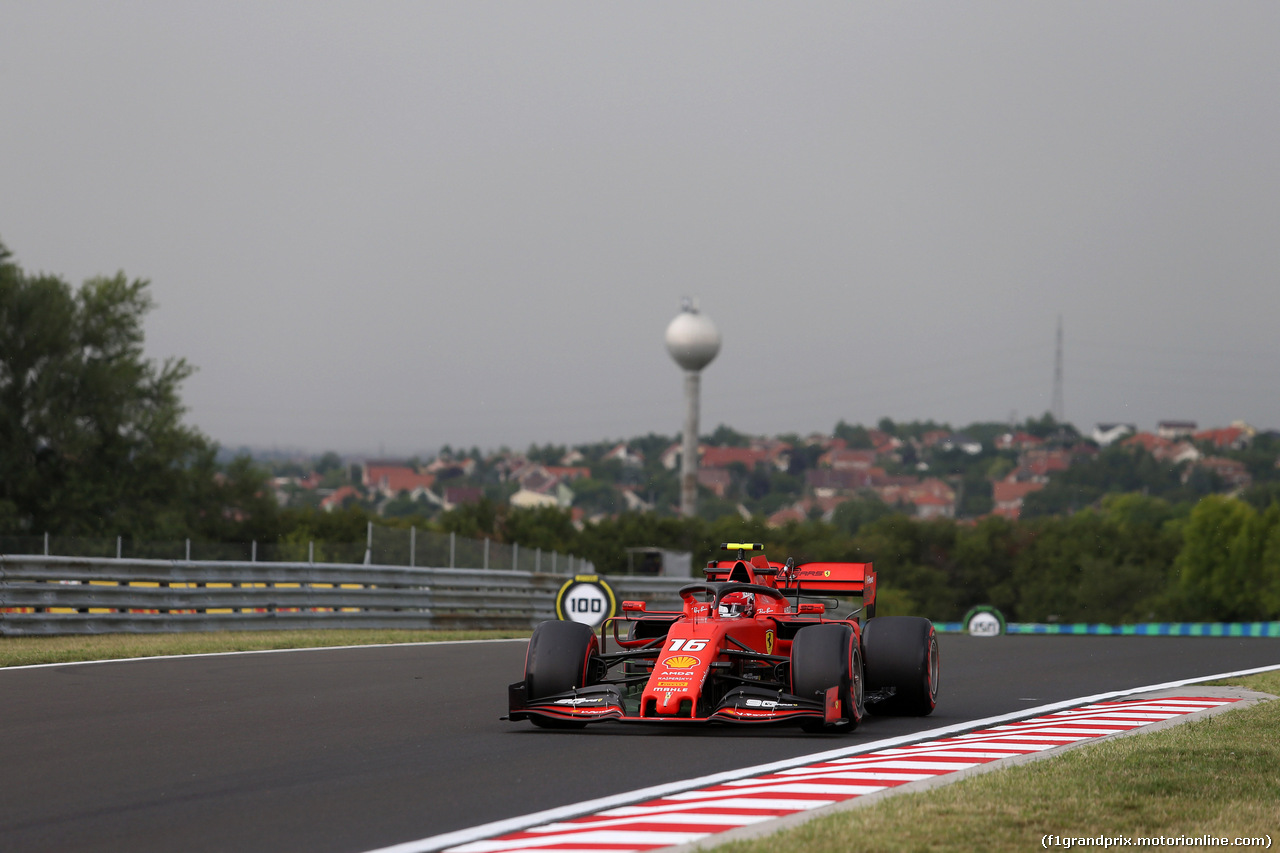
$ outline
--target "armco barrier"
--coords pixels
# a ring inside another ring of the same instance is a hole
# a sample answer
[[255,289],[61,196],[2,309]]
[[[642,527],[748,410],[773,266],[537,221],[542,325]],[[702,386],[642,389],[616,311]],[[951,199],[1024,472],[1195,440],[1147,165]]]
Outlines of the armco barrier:
[[[554,617],[554,599],[566,576],[513,571],[445,569],[339,564],[173,561],[0,555],[0,636],[317,628],[468,628],[525,629]],[[689,578],[606,577],[618,598],[645,599],[658,607],[675,605],[677,591]]]
[[[1009,622],[1004,633],[1011,634],[1133,636],[1251,637],[1280,638],[1280,622],[1224,623],[1143,623],[1122,625],[1067,623],[1021,623]],[[934,623],[937,631],[947,633],[963,633],[967,630],[963,622],[947,623]]]

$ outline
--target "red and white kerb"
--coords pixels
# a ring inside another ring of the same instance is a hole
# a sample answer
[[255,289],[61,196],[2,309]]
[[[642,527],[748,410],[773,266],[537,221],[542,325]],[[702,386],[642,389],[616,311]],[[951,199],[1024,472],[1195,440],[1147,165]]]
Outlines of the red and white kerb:
[[1132,701],[1104,702],[938,740],[821,762],[700,788],[448,848],[446,853],[516,853],[521,850],[549,853],[627,853],[696,842],[725,831],[835,804],[904,784],[934,778],[1001,759],[1030,754],[1122,732],[1236,701],[1222,698],[1184,697]]

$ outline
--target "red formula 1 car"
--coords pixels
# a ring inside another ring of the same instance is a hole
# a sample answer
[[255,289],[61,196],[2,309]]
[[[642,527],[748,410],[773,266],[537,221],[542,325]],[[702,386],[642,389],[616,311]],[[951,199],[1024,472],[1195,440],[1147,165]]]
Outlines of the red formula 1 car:
[[[736,559],[708,563],[705,582],[690,583],[678,590],[684,607],[677,611],[651,611],[640,601],[624,601],[621,616],[605,620],[598,638],[589,626],[564,620],[540,623],[529,640],[523,680],[509,686],[509,720],[528,720],[544,728],[573,728],[604,720],[658,723],[722,722],[799,724],[809,731],[852,731],[869,708],[873,714],[927,715],[935,708],[938,688],[938,645],[931,621],[914,617],[874,617],[876,577],[872,563],[771,563],[762,553],[749,558],[745,552],[763,550],[760,544],[729,543],[721,547],[738,553]],[[827,606],[839,604],[831,596],[860,596],[864,605],[845,618],[827,618]],[[602,642],[610,629],[619,652],[602,653]]]

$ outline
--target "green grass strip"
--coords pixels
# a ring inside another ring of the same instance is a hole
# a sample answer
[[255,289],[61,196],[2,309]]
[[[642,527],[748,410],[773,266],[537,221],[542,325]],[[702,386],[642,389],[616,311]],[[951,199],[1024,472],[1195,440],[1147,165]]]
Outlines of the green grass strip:
[[78,636],[32,637],[0,637],[0,667],[174,655],[303,648],[529,637],[529,631],[303,630],[207,632],[185,634],[114,634]]

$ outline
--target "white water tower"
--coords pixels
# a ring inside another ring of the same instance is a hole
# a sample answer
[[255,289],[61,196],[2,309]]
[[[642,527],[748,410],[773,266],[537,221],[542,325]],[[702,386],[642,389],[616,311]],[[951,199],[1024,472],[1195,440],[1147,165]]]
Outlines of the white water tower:
[[687,517],[696,516],[700,383],[700,373],[718,354],[721,342],[720,334],[714,323],[699,311],[695,301],[687,298],[682,301],[682,311],[667,327],[665,341],[669,354],[685,372],[685,401],[686,405],[681,462],[681,514]]

